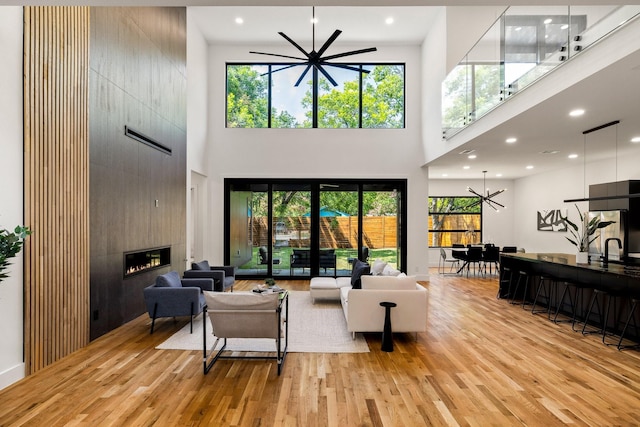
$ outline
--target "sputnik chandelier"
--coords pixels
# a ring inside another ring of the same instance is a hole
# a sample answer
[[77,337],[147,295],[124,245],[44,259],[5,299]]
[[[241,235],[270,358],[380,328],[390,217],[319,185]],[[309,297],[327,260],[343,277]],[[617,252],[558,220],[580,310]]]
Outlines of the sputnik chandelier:
[[[497,211],[499,210],[496,206],[504,208],[505,206],[491,199],[507,190],[505,189],[498,190],[492,193],[486,187],[486,176],[487,170],[483,171],[483,194],[477,192],[471,188],[467,186],[467,190],[480,198],[476,201],[465,207],[468,209],[476,206],[484,202],[492,208]],[[486,196],[484,193],[486,190]]]

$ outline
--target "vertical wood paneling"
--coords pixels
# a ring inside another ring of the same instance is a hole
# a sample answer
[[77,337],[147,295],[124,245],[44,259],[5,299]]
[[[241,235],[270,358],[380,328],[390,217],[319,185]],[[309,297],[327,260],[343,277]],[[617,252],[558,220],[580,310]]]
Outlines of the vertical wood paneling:
[[88,103],[89,7],[24,7],[24,124],[25,222],[34,232],[25,244],[25,360],[27,375],[88,344],[89,339],[89,246]]

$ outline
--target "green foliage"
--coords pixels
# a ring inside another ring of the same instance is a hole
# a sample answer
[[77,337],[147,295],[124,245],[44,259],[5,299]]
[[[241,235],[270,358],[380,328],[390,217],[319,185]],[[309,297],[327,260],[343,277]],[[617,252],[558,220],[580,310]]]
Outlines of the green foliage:
[[31,232],[28,227],[17,226],[12,233],[5,229],[0,230],[0,281],[1,281],[9,276],[4,272],[10,264],[9,259],[14,257],[21,251],[24,240]]
[[267,110],[268,106],[267,95],[268,95],[267,78],[263,76],[252,66],[247,65],[245,66],[239,66],[227,67],[227,127],[238,128],[263,128],[268,126],[268,121]]
[[[443,98],[446,102],[443,114],[443,126],[447,128],[454,128],[461,127],[470,113],[475,112],[477,118],[498,102],[501,86],[500,82],[501,76],[499,64],[469,64],[457,66],[447,77],[443,85]],[[476,90],[471,94],[471,88]]]
[[[308,213],[310,209],[309,191],[273,191],[274,218],[281,218],[302,216]],[[380,216],[397,215],[397,194],[393,192],[363,192],[363,207],[364,215]],[[319,204],[355,217],[358,213],[358,203],[357,192],[331,191],[321,191]],[[268,208],[267,201],[267,193],[253,192],[253,217],[266,217]]]
[[573,244],[577,248],[579,252],[584,252],[588,251],[589,244],[600,236],[593,236],[597,230],[604,228],[616,222],[614,221],[603,221],[597,216],[588,221],[587,220],[587,214],[582,213],[576,204],[575,206],[580,218],[581,227],[568,219],[568,216],[563,218],[569,227],[569,230],[572,235],[572,237],[565,236],[567,240]]
[[[363,128],[402,128],[404,124],[404,67],[399,65],[379,65],[371,67],[370,74],[363,74],[362,124]],[[268,127],[268,75],[263,75],[267,70],[265,66],[236,65],[227,67],[227,127],[258,128]],[[358,120],[360,105],[360,97],[358,72],[354,72],[354,79],[346,82],[342,87],[333,88],[325,78],[319,78],[318,128],[359,128]],[[280,111],[272,106],[271,113],[271,128],[310,128],[312,124],[312,80],[308,80],[306,91],[301,107],[305,110],[307,119],[300,123],[289,111]]]
[[[362,122],[362,128],[402,128],[404,124],[404,78],[403,67],[390,65],[380,65],[373,67],[370,73],[363,75]],[[342,88],[338,87],[333,88],[326,79],[319,79],[318,120],[318,128],[359,128],[359,79],[356,72],[354,80],[345,82]],[[312,118],[312,93],[310,87],[302,101],[304,107],[307,111],[305,125],[310,126]]]

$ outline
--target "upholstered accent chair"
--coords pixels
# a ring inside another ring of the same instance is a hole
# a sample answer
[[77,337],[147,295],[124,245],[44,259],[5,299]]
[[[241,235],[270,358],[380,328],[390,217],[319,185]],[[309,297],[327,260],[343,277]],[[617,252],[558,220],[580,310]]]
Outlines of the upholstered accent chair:
[[210,266],[207,260],[204,260],[197,263],[191,263],[191,269],[184,272],[184,278],[210,278],[214,280],[214,291],[218,292],[222,292],[229,289],[233,292],[233,287],[235,282],[236,266]]
[[191,328],[191,332],[193,332],[193,318],[203,311],[205,304],[205,300],[202,291],[213,291],[213,279],[208,278],[192,279],[180,279],[179,275],[176,271],[172,271],[157,277],[155,283],[147,287],[143,290],[144,298],[148,314],[152,320],[150,333],[153,334],[156,318],[166,317],[190,316]]

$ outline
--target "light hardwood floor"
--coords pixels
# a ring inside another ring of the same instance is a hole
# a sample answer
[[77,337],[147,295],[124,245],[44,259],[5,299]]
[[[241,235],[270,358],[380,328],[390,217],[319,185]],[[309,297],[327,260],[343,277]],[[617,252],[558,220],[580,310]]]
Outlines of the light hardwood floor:
[[[187,322],[159,321],[155,334],[149,335],[149,317],[144,315],[47,368],[1,391],[0,396],[0,426],[26,425],[43,426],[69,425],[244,426],[416,426],[465,425],[474,426],[640,425],[640,352],[633,350],[620,351],[602,344],[598,336],[584,336],[571,330],[570,324],[557,324],[496,298],[497,278],[441,277],[432,269],[427,332],[418,335],[396,334],[394,353],[380,352],[380,334],[365,334],[372,352],[359,354],[324,354],[290,353],[279,378],[273,361],[219,361],[206,377],[202,372],[202,356],[200,351],[157,350],[153,348]],[[309,288],[307,281],[291,282],[280,281],[278,285],[296,290]],[[238,289],[249,287],[251,282],[238,282]]]

